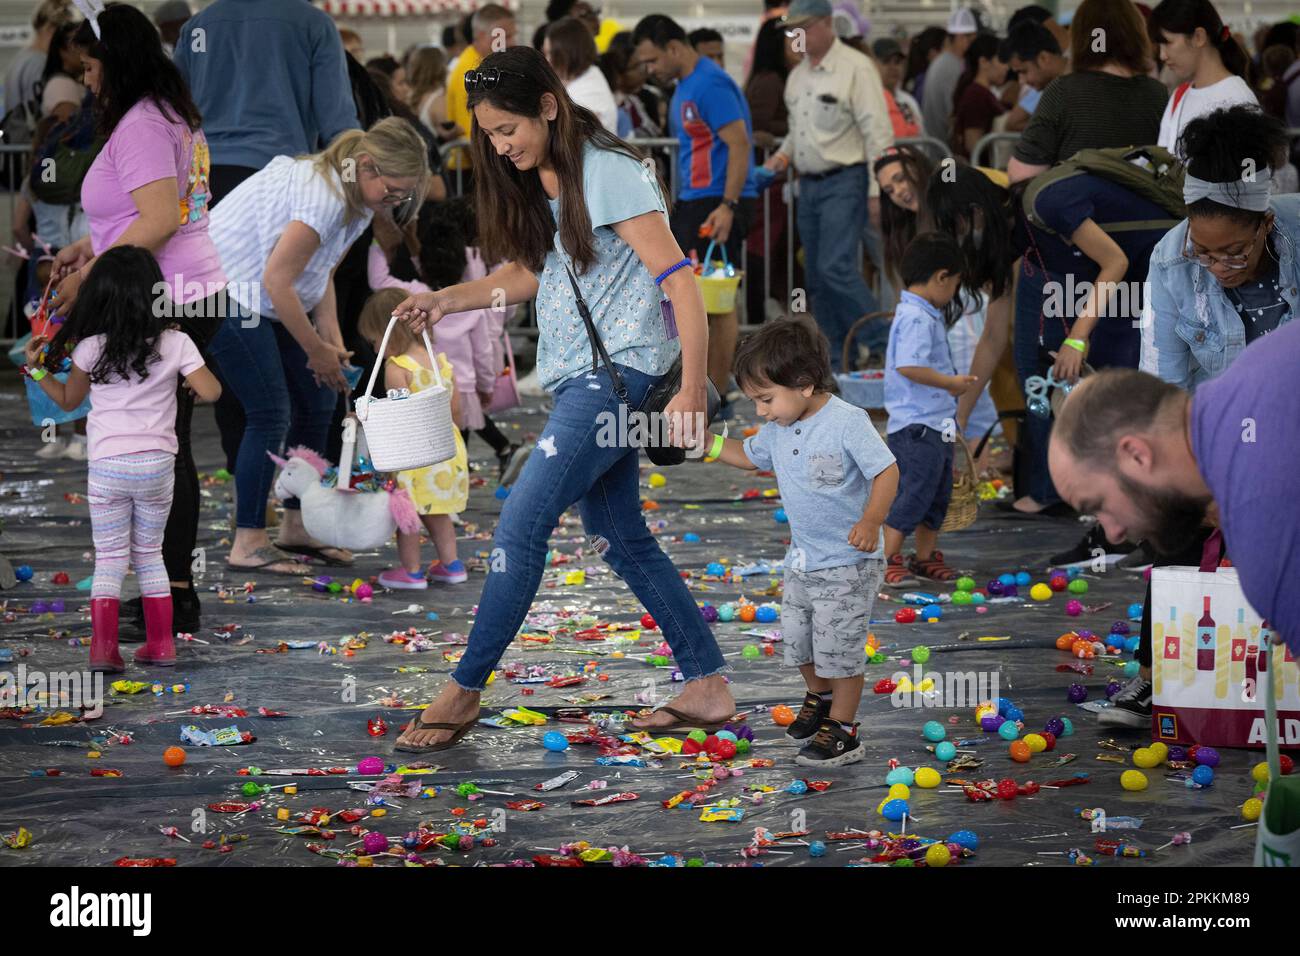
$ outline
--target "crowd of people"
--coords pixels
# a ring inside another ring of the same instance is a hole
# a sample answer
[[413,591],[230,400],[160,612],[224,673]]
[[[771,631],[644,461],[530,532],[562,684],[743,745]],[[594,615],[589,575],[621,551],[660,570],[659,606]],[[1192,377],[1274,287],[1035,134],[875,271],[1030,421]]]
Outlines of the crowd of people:
[[[1201,395],[1235,408],[1219,382],[1243,381],[1282,434],[1276,354],[1295,355],[1300,203],[1286,126],[1300,126],[1299,27],[1289,22],[1258,33],[1252,58],[1208,0],[1084,0],[1066,24],[1034,5],[1017,10],[1000,36],[970,7],[915,37],[869,37],[869,25],[818,0],[767,5],[742,85],[727,72],[722,35],[652,13],[625,31],[583,1],[553,0],[529,47],[508,8],[486,3],[432,44],[367,59],[360,38],[301,0],[217,0],[192,17],[165,3],[152,20],[134,6],[114,2],[86,21],[58,0],[43,0],[32,19],[36,37],[5,78],[6,132],[25,123],[33,152],[13,230],[28,255],[22,298],[44,289],[61,327],[33,329],[28,374],[64,409],[92,398],[88,436],[66,438],[55,453],[89,459],[96,554],[91,665],[118,671],[118,605],[127,554],[141,575],[142,596],[129,611],[147,634],[141,662],[174,662],[171,633],[198,629],[201,610],[191,568],[200,504],[190,429],[196,396],[214,405],[235,497],[231,571],[302,576],[314,565],[351,566],[352,553],[312,538],[290,498],[273,541],[267,526],[276,459],[289,445],[333,457],[363,371],[381,365],[383,388],[413,394],[450,379],[458,441],[449,462],[399,476],[438,554],[426,570],[417,534],[398,535],[398,561],[379,581],[396,590],[465,582],[454,526],[466,504],[471,437],[491,447],[507,497],[494,540],[506,560],[489,569],[468,649],[443,692],[398,743],[419,753],[451,747],[475,724],[479,694],[538,590],[551,530],[573,504],[607,560],[661,625],[687,682],[679,698],[640,721],[645,730],[720,727],[733,712],[721,655],[680,577],[639,516],[637,447],[598,440],[597,417],[615,403],[670,416],[675,444],[705,447],[708,460],[777,471],[795,542],[787,559],[788,663],[802,670],[809,694],[791,735],[806,742],[800,762],[833,766],[862,758],[854,721],[863,671],[845,636],[865,630],[875,589],[953,580],[938,541],[950,502],[956,432],[975,439],[1021,405],[1013,496],[998,505],[1022,518],[1091,515],[1099,519],[1074,549],[1038,560],[1062,567],[1105,558],[1133,568],[1191,562],[1218,520],[1257,607],[1289,638],[1299,633],[1278,560],[1236,555],[1244,540],[1269,534],[1241,503],[1285,488],[1283,455],[1228,468],[1227,418]],[[759,265],[792,200],[799,257],[780,316],[743,341],[737,308],[708,311],[691,267],[716,258]],[[505,359],[507,310],[532,301],[539,335],[534,376],[554,400],[544,454],[512,445],[490,417]],[[834,396],[836,375],[866,364],[884,368],[885,438],[861,410]],[[727,416],[743,394],[767,424],[744,444],[701,432],[698,416]],[[1101,719],[1140,726],[1151,715],[1148,667]],[[1019,132],[1004,169],[971,164],[985,135]],[[162,284],[173,322],[132,325],[130,310]],[[863,595],[834,622],[799,618],[819,596]],[[636,141],[664,135],[677,139],[674,176]],[[654,408],[664,376],[678,376],[679,390]],[[1044,378],[1059,387],[1046,407],[1032,392]],[[1191,460],[1201,468],[1199,484],[1176,470]],[[443,166],[443,145],[468,140]],[[60,191],[39,175],[48,157]],[[948,144],[937,157],[917,136]],[[467,195],[449,195],[450,169]],[[201,53],[184,38],[202,29]],[[1295,554],[1296,531],[1277,552]]]

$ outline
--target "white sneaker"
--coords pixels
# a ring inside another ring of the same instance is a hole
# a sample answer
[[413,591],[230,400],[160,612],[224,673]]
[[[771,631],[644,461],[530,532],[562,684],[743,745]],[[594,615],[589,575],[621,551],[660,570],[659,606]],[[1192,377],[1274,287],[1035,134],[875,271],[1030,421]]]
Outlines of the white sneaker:
[[69,441],[67,447],[64,449],[62,457],[70,460],[81,461],[86,461],[88,457],[88,442],[86,436],[78,435],[73,435]]
[[68,445],[68,441],[66,437],[61,435],[56,435],[53,441],[47,442],[34,454],[37,459],[49,460],[63,457]]

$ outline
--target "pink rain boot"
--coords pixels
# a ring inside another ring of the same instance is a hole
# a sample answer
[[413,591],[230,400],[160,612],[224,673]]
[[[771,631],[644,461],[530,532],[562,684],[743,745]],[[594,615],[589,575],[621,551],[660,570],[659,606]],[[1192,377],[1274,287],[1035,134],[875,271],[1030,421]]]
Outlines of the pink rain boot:
[[101,598],[91,600],[92,636],[89,667],[91,671],[106,673],[120,673],[126,669],[118,647],[119,599]]
[[134,659],[137,664],[156,666],[173,666],[176,662],[173,629],[173,606],[171,594],[164,597],[143,597],[142,602],[146,636],[145,646],[137,650]]

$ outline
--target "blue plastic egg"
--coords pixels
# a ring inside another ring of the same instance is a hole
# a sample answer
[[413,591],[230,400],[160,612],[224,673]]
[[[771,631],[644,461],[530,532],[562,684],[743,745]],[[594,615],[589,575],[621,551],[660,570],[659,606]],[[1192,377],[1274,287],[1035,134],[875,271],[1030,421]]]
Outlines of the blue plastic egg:
[[711,576],[723,576],[726,572],[725,566],[718,562],[712,562],[707,565],[706,569],[706,573]]
[[1010,741],[1017,739],[1019,735],[1019,728],[1012,720],[1005,720],[998,728],[997,732],[1000,737],[1005,740]]
[[985,603],[986,599],[985,595],[979,592],[972,592],[970,596],[972,605],[982,605]]
[[1128,618],[1133,621],[1140,621],[1143,615],[1144,607],[1142,603],[1133,603],[1128,606],[1127,613]]
[[1133,678],[1139,675],[1140,665],[1137,660],[1130,660],[1125,663],[1123,667],[1123,673],[1126,678]]
[[1197,767],[1192,774],[1192,778],[1194,782],[1203,786],[1207,786],[1213,783],[1214,777],[1214,772],[1212,768],[1208,766],[1203,765]]
[[1126,651],[1130,653],[1136,653],[1140,645],[1140,636],[1134,636],[1126,639],[1124,647]]
[[938,619],[942,617],[942,609],[940,605],[932,604],[924,607],[918,615],[921,620]]
[[1066,574],[1069,579],[1073,579],[1079,576],[1083,570],[1078,566],[1072,566],[1066,569]]
[[756,609],[755,616],[755,620],[760,623],[771,623],[776,621],[778,617],[777,611],[772,607],[765,605]]
[[689,532],[683,535],[683,542],[694,543],[701,541],[699,534],[693,532]]
[[737,742],[738,739],[736,734],[730,731],[723,730],[717,732],[715,736],[720,740],[728,740],[733,743]]
[[773,516],[774,520],[779,523],[788,523],[788,517],[785,510],[783,508],[779,508],[774,511]]
[[942,761],[948,761],[953,759],[956,754],[956,746],[951,742],[945,740],[937,744],[935,750],[936,758]]
[[998,714],[1004,717],[1006,717],[1008,711],[1015,706],[1013,702],[1009,698],[999,697],[996,702]]
[[808,848],[809,855],[815,858],[821,857],[825,855],[827,850],[826,844],[821,841],[811,841]]
[[1060,717],[1059,719],[1063,725],[1062,732],[1063,733],[1057,736],[1071,736],[1074,732],[1074,728],[1071,719],[1067,717]]
[[808,792],[808,784],[802,780],[794,780],[786,787],[786,791],[797,796]]
[[1016,574],[1014,583],[1019,586],[1028,586],[1031,582],[1031,575],[1026,571],[1021,571]]
[[939,721],[928,721],[923,728],[923,735],[927,741],[935,742],[943,740],[946,736],[946,728]]
[[1023,711],[1019,708],[1014,706],[1009,708],[1005,716],[1008,721],[1014,722],[1023,721],[1024,717]]
[[542,741],[545,748],[550,751],[557,752],[562,752],[568,749],[569,742],[563,733],[556,731],[549,731],[544,736]]
[[893,799],[886,802],[881,810],[882,815],[888,820],[892,822],[901,821],[904,815],[910,813],[910,808],[908,801],[900,799]]
[[30,581],[34,575],[33,569],[29,565],[23,564],[14,568],[14,572],[17,580],[23,582]]
[[998,580],[1000,584],[1004,586],[1015,585],[1017,582],[1017,578],[1016,574],[1006,573],[999,576]]
[[914,782],[914,773],[911,768],[903,767],[900,767],[890,770],[885,779],[885,783],[890,786],[897,784],[903,784],[910,787]]
[[494,497],[499,500],[505,500],[510,495],[510,487],[500,486],[494,491]]

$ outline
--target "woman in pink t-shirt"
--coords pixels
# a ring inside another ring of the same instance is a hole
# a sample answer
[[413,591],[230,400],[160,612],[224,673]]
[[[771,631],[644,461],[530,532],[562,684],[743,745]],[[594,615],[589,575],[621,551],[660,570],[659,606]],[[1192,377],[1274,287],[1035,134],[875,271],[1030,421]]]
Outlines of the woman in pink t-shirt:
[[[198,111],[178,70],[164,53],[156,28],[141,11],[124,4],[110,6],[98,15],[98,37],[89,21],[82,23],[72,41],[81,56],[86,87],[94,94],[100,132],[108,138],[82,183],[82,201],[91,235],[59,252],[54,265],[60,280],[54,305],[58,313],[68,315],[96,258],[110,248],[128,245],[143,247],[155,256],[163,277],[154,293],[158,308],[168,312],[203,351],[229,311],[239,307],[226,295],[226,279],[217,250],[208,235],[209,157]],[[176,628],[189,632],[199,629],[199,605],[191,570],[197,534],[200,496],[198,478],[189,439],[194,400],[187,391],[177,388],[175,427],[179,447],[176,456],[175,494],[162,548],[176,605]]]
[[[164,527],[168,524],[178,444],[175,425],[178,377],[183,377],[186,388],[205,401],[214,401],[222,390],[188,335],[165,326],[169,319],[153,307],[162,275],[151,253],[136,246],[118,246],[97,257],[75,307],[47,348],[44,336],[35,336],[26,348],[27,372],[63,410],[75,409],[90,393],[88,498],[95,552],[95,569],[91,595],[92,636],[90,670],[113,673],[125,670],[118,648],[119,600],[129,556],[141,589],[147,644],[134,655],[137,663],[155,667],[175,664],[173,603],[162,553]],[[66,383],[56,380],[42,365],[57,369],[70,349],[72,363]]]

